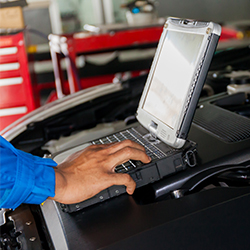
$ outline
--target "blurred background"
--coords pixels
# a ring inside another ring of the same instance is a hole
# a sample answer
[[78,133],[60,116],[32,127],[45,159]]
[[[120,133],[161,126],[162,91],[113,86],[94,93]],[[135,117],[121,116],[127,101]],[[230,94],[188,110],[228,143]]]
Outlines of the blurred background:
[[[211,0],[200,1],[196,0],[185,1],[181,0],[134,1],[114,0],[0,0],[0,115],[0,131],[8,125],[22,116],[37,108],[64,96],[92,86],[132,77],[147,73],[150,67],[165,19],[169,16],[218,22],[223,27],[219,48],[223,47],[223,42],[236,42],[243,44],[250,36],[250,0],[223,0],[219,1]],[[224,48],[228,47],[228,43],[224,44]]]

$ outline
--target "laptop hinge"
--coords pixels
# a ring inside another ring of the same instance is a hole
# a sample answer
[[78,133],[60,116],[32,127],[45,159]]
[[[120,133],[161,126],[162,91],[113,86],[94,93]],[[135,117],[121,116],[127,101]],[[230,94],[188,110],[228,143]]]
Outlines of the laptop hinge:
[[150,135],[155,139],[157,139],[156,133],[155,133],[152,131],[150,131]]
[[157,130],[158,124],[153,121],[151,121],[150,125],[149,123],[148,129],[152,137],[156,139],[157,137]]

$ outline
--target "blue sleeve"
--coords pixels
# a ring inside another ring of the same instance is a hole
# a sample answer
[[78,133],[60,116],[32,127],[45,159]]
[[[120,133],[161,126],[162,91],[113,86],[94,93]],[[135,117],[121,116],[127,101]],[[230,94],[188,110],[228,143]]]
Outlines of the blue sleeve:
[[54,197],[55,193],[55,172],[53,167],[57,165],[52,159],[41,158],[24,152],[13,147],[12,144],[0,136],[0,204],[0,208],[10,208],[14,209],[23,203],[36,204],[40,204],[49,197]]

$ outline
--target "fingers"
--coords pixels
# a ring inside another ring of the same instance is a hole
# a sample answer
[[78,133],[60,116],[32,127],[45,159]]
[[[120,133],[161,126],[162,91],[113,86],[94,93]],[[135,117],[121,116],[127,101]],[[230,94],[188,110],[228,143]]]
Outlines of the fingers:
[[133,141],[129,140],[125,140],[117,143],[107,144],[110,145],[109,150],[110,148],[110,153],[113,153],[126,147],[129,147],[144,151],[145,151],[145,148],[137,143]]
[[141,161],[145,163],[149,163],[151,159],[147,155],[144,148],[138,144],[129,140],[123,141],[124,142],[102,145],[92,145],[72,155],[62,163],[58,165],[58,169],[55,169],[56,177],[56,195],[54,199],[62,203],[75,203],[89,198],[108,187],[115,185],[125,185],[128,194],[133,194],[136,187],[136,184],[129,174],[120,173],[116,173],[113,171],[115,167],[131,159]]
[[146,153],[144,148],[140,145],[131,141],[127,140],[122,143],[114,145],[111,150],[109,149],[111,153],[109,158],[108,161],[109,166],[113,166],[112,169],[116,166],[126,162],[130,160],[136,160],[140,161],[144,163],[148,163],[152,160],[151,159]]
[[[115,142],[106,144],[102,144],[92,145],[86,148],[89,150],[94,151],[98,151],[104,149],[108,149],[108,154],[113,154],[113,153],[122,149],[126,147],[129,147],[140,150],[145,152],[145,148],[141,145],[133,141],[129,140],[125,140],[120,142]],[[81,152],[85,151],[83,150],[79,151]]]
[[121,142],[108,144],[97,145],[93,145],[88,148],[90,155],[91,158],[95,157],[96,160],[100,161],[105,168],[109,171],[113,171],[115,166],[119,165],[126,162],[130,160],[138,160],[144,163],[149,163],[151,160],[149,156],[147,156],[146,152],[144,147],[130,140],[126,140]]
[[112,174],[110,174],[110,179],[112,183],[112,185],[124,185],[126,186],[126,190],[128,194],[132,195],[136,187],[136,183],[135,182],[129,174],[125,174],[119,173],[121,174],[114,173]]
[[114,153],[113,156],[110,160],[111,165],[116,166],[124,163],[130,160],[135,160],[140,161],[144,163],[148,163],[152,160],[151,159],[145,152],[140,150],[136,150],[132,148],[126,147]]

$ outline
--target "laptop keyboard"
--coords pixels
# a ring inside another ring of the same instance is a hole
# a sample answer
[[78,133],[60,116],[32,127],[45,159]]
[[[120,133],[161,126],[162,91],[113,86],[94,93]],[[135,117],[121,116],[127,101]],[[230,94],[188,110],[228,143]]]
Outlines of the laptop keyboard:
[[[155,145],[151,143],[147,140],[133,128],[130,128],[130,129],[122,131],[106,137],[104,137],[100,139],[92,141],[92,144],[105,144],[115,142],[119,142],[128,139],[136,142],[144,147],[148,156],[150,156],[152,160],[159,159],[160,159],[166,156],[166,153],[165,153],[158,149]],[[144,164],[140,161],[129,160],[129,161],[123,164],[116,166],[115,171],[115,172],[120,173],[125,173],[131,170],[141,166]]]

